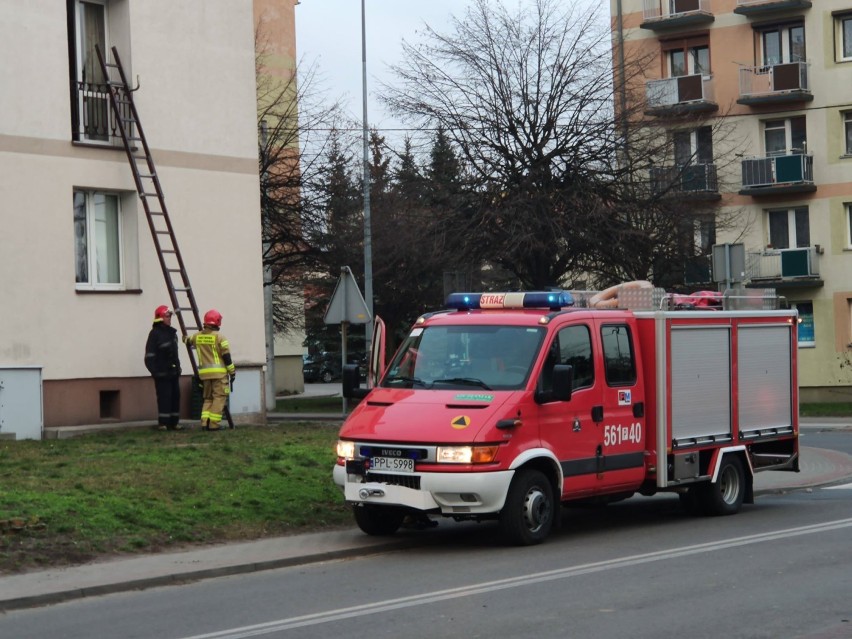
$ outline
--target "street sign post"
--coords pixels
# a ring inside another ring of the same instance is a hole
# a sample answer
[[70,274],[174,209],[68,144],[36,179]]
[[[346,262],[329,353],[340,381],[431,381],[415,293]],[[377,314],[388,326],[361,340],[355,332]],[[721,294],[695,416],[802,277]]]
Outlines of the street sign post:
[[[351,270],[347,265],[341,268],[341,273],[323,318],[324,324],[341,324],[341,371],[347,362],[347,330],[348,324],[366,324],[372,321],[372,317]],[[342,408],[344,415],[346,411],[346,401],[344,397]]]

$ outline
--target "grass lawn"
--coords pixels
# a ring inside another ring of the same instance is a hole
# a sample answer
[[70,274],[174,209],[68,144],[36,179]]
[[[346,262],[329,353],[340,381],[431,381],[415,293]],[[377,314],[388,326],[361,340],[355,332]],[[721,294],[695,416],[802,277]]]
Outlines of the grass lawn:
[[843,417],[852,416],[852,403],[804,403],[800,404],[800,415],[803,417]]
[[351,515],[331,477],[338,423],[301,422],[266,426],[247,426],[215,433],[197,430],[170,432],[134,429],[62,440],[0,441],[0,573],[84,562],[108,554],[151,552],[182,545],[257,538],[352,524]]
[[[321,413],[342,414],[343,400],[341,397],[304,397],[299,396],[289,399],[278,399],[276,402],[276,412],[299,413]],[[347,400],[347,412],[351,410],[357,403],[358,400],[350,400]]]

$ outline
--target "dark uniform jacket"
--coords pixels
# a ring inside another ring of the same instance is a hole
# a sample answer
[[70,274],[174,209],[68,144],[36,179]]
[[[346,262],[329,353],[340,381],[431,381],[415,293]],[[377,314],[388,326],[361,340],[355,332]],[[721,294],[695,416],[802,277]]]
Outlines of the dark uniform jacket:
[[145,352],[145,366],[154,378],[159,378],[180,376],[181,371],[179,357],[179,345],[176,329],[159,322],[155,322],[148,336]]

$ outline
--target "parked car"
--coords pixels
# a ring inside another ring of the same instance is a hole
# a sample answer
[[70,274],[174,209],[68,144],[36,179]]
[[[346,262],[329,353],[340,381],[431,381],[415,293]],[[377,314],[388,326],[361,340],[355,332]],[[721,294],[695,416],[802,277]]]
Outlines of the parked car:
[[[328,383],[342,379],[341,358],[340,352],[322,352],[315,355],[303,355],[303,375],[305,383]],[[347,361],[351,364],[358,364],[361,371],[362,376],[366,376],[367,359],[365,353],[347,353]]]
[[341,378],[341,368],[340,353],[323,352],[313,356],[307,354],[303,360],[303,375],[305,383],[315,383],[319,382],[328,383],[335,381]]

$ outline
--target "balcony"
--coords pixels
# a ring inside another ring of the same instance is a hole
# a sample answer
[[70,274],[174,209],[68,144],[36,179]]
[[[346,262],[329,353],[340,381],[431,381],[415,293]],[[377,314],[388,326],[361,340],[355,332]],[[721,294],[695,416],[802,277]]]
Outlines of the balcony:
[[751,288],[773,287],[778,288],[793,288],[822,287],[824,283],[819,274],[819,247],[803,247],[786,249],[770,249],[748,252],[746,256],[746,270],[747,278],[751,281],[746,285]]
[[792,62],[758,67],[742,67],[739,72],[739,91],[740,97],[736,102],[746,105],[777,104],[782,103],[813,101],[813,96],[809,87],[808,69],[809,64],[805,62]]
[[711,23],[715,20],[710,8],[711,0],[644,0],[644,18],[640,28],[657,31],[694,27],[700,25]]
[[804,193],[816,191],[816,186],[813,180],[813,155],[798,153],[784,155],[778,155],[744,159],[741,166],[742,170],[742,188],[738,194],[753,196]]
[[811,0],[737,0],[737,6],[734,10],[735,13],[749,17],[754,16],[763,16],[785,11],[806,9],[811,8],[812,4]]
[[[117,122],[109,101],[109,85],[84,82],[76,82],[76,100],[73,116],[74,123],[73,136],[74,141],[109,146],[123,146]],[[122,114],[123,119],[131,118],[129,104],[124,103],[119,106],[127,112]],[[126,99],[119,93],[119,100]],[[132,130],[127,133],[132,136]]]
[[694,164],[683,166],[656,167],[651,169],[650,175],[652,191],[656,194],[663,194],[668,197],[674,196],[702,200],[716,200],[721,198],[719,193],[716,166],[709,164]]
[[718,104],[714,101],[712,77],[699,74],[647,81],[646,86],[646,114],[656,116],[667,116],[718,111]]

